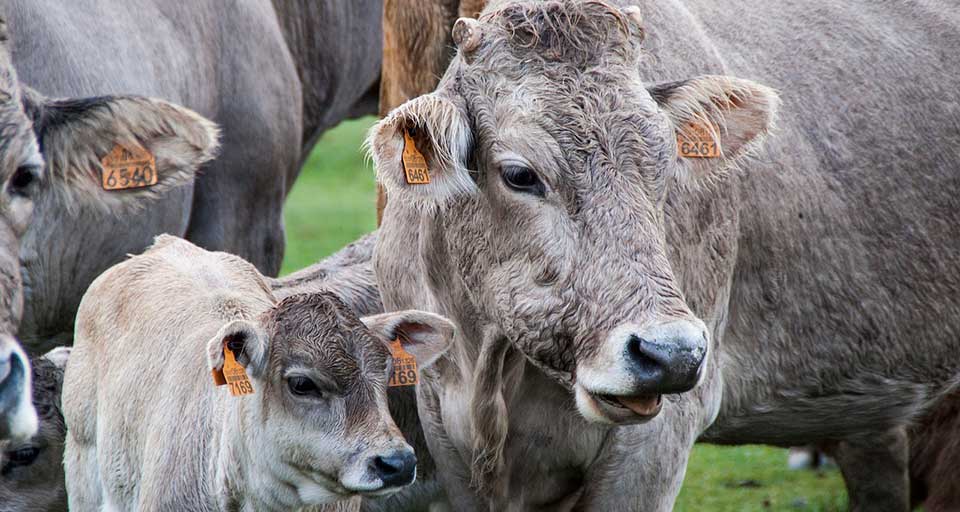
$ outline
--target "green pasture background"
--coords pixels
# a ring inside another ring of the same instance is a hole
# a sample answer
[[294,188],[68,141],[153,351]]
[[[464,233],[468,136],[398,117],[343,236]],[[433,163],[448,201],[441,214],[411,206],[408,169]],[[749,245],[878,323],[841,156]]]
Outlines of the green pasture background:
[[[373,119],[347,121],[323,136],[301,174],[289,197],[285,211],[287,250],[282,272],[288,273],[313,263],[375,228],[375,188],[373,171],[361,148],[361,144]],[[786,450],[758,446],[728,447],[698,445],[693,452],[682,491],[675,510],[686,512],[709,511],[723,512],[770,511],[840,511],[846,509],[846,497],[839,472],[835,469],[824,472],[806,471],[791,471],[786,468]]]

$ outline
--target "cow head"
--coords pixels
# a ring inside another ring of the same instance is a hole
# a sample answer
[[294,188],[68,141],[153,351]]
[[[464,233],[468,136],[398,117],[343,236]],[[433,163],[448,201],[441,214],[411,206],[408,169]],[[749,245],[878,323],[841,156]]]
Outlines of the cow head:
[[31,404],[30,368],[27,359],[14,338],[22,312],[23,304],[19,259],[19,239],[26,229],[32,213],[33,204],[29,196],[33,189],[33,182],[42,170],[43,162],[30,123],[21,104],[21,93],[15,72],[6,49],[7,39],[5,23],[0,17],[0,439],[14,438],[18,440],[33,435],[37,427],[37,418]]
[[[480,322],[480,332],[503,336],[531,362],[569,388],[575,394],[578,412],[590,421],[620,424],[646,421],[660,413],[662,394],[689,391],[701,380],[709,344],[707,327],[689,308],[667,256],[665,205],[671,194],[694,193],[731,170],[768,131],[779,99],[773,91],[751,81],[723,76],[701,76],[670,84],[645,84],[638,70],[643,32],[636,8],[621,10],[602,1],[549,0],[505,2],[476,20],[460,19],[453,30],[460,51],[436,91],[402,105],[374,128],[369,142],[381,184],[389,197],[380,242],[401,230],[420,237],[417,247],[378,247],[378,276],[385,299],[399,292],[391,288],[401,268],[419,261],[418,277],[442,310],[465,325]],[[411,152],[411,143],[427,162],[429,181],[405,174],[403,151]],[[463,311],[466,303],[477,309],[462,319],[450,311]],[[701,149],[707,158],[683,157]]]
[[[193,112],[160,100],[130,96],[109,96],[81,99],[49,99],[19,82],[9,52],[6,28],[0,13],[0,260],[5,264],[0,267],[0,320],[19,324],[19,335],[27,347],[35,347],[49,335],[72,331],[72,315],[86,287],[99,273],[131,252],[140,252],[158,232],[149,229],[184,230],[192,194],[192,184],[198,168],[215,155],[218,135],[215,125]],[[149,166],[104,165],[112,151],[132,150],[149,158]],[[176,216],[154,207],[158,199],[172,196],[177,199]],[[69,304],[59,309],[50,305],[57,301]],[[41,332],[47,324],[56,324],[50,332]],[[16,290],[22,281],[24,297]]]
[[64,444],[66,429],[60,406],[60,400],[64,369],[71,350],[66,347],[61,347],[33,361],[33,402],[40,419],[40,430],[31,437],[18,441],[0,441],[0,503],[4,503],[3,510],[14,510],[22,512],[41,512],[55,510],[66,510],[67,503],[63,467]]
[[246,429],[242,435],[258,458],[262,473],[294,486],[301,506],[316,505],[359,495],[377,496],[391,493],[412,482],[416,473],[416,457],[389,415],[386,391],[388,373],[391,369],[390,342],[398,339],[409,354],[413,354],[421,368],[432,363],[448,346],[453,334],[452,323],[437,315],[414,311],[399,312],[358,319],[338,298],[328,292],[287,297],[256,321],[236,320],[226,324],[208,344],[208,356],[211,369],[224,368],[224,345],[232,351],[249,374],[255,394],[249,397],[248,420],[241,420]]

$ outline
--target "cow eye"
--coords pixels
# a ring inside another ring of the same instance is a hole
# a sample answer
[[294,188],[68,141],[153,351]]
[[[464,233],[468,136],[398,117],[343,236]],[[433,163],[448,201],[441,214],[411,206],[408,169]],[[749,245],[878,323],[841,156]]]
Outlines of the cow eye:
[[19,467],[28,466],[34,463],[38,457],[41,451],[40,448],[31,446],[21,448],[7,452],[6,455],[7,461],[3,468],[3,473],[7,473],[14,468]]
[[312,379],[302,376],[293,376],[288,379],[287,383],[291,393],[297,396],[305,396],[322,397],[323,393]]
[[25,197],[29,196],[34,185],[39,181],[40,169],[34,165],[25,165],[18,168],[10,179],[8,189],[11,194]]
[[502,167],[501,172],[504,183],[514,191],[541,196],[545,195],[545,187],[543,183],[532,169],[519,165],[507,165]]

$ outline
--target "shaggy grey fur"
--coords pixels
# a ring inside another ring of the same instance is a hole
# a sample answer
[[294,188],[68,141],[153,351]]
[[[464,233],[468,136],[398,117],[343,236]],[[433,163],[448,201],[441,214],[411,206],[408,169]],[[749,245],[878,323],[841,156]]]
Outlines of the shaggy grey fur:
[[[284,249],[282,204],[303,162],[319,135],[346,117],[375,112],[381,52],[381,0],[268,1],[223,2],[216,0],[173,2],[162,0],[82,0],[64,3],[56,0],[9,0],[2,5],[11,27],[13,60],[23,82],[37,92],[26,99],[38,120],[37,133],[44,137],[44,123],[56,123],[72,134],[78,121],[114,110],[119,93],[161,98],[192,109],[223,126],[223,148],[217,160],[204,167],[197,180],[168,191],[137,213],[113,217],[81,201],[84,197],[74,193],[73,208],[54,198],[38,200],[34,225],[24,237],[22,257],[26,302],[20,334],[24,345],[39,351],[70,340],[75,312],[83,292],[95,277],[130,253],[139,253],[160,233],[178,234],[212,250],[224,250],[249,259],[268,276],[278,272]],[[43,192],[64,186],[60,178],[70,171],[62,163],[76,161],[71,155],[51,155],[59,146],[43,147],[52,168]],[[45,98],[98,98],[92,101],[52,104]],[[99,194],[92,203],[110,203],[105,197],[137,195],[126,193]]]
[[[455,509],[519,509],[670,510],[679,489],[690,448],[698,437],[713,442],[791,444],[842,440],[851,454],[837,460],[849,470],[871,455],[873,478],[851,487],[852,506],[859,510],[907,510],[904,427],[957,385],[960,344],[960,273],[951,263],[960,249],[956,162],[960,156],[959,29],[950,5],[939,2],[640,1],[638,13],[625,10],[628,1],[495,1],[480,18],[483,40],[475,52],[459,53],[435,93],[412,101],[391,114],[370,135],[379,180],[389,196],[374,263],[387,310],[418,305],[454,319],[462,328],[448,357],[429,372],[418,392],[420,418]],[[696,317],[705,323],[711,347],[704,379],[694,391],[667,397],[660,416],[644,425],[617,427],[583,421],[576,372],[601,350],[605,333],[625,320],[646,324],[663,315]],[[677,158],[676,136],[690,120],[710,121],[724,157],[700,160]],[[400,161],[404,130],[412,130],[431,168],[431,185],[406,185]],[[547,190],[542,198],[507,189],[499,169],[511,160],[535,169]],[[759,144],[779,109],[776,135]]]

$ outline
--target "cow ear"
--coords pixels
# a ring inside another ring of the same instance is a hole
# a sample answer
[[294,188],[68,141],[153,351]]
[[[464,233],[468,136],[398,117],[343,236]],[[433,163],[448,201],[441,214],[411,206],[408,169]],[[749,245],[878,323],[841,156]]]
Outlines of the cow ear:
[[703,76],[684,81],[658,85],[651,88],[650,92],[671,121],[676,135],[678,156],[684,170],[694,179],[723,172],[759,145],[772,128],[779,105],[779,97],[775,91],[763,85],[747,80],[723,76]]
[[224,349],[225,345],[230,348],[239,363],[246,368],[252,377],[261,377],[264,373],[266,366],[267,340],[266,334],[257,324],[244,320],[233,320],[221,327],[217,334],[208,341],[207,348],[208,365],[211,370],[222,370],[224,363]]
[[477,189],[467,167],[473,143],[473,137],[462,106],[458,105],[460,99],[440,90],[411,100],[397,108],[372,128],[367,143],[377,174],[377,180],[386,189],[388,197],[401,201],[412,201],[419,204],[443,201],[460,195],[476,193]]
[[444,317],[431,313],[415,310],[402,311],[362,317],[362,322],[379,338],[388,345],[395,340],[399,340],[406,351],[412,354],[416,359],[419,368],[426,368],[444,354],[452,342],[455,330],[453,323]]
[[219,132],[215,124],[190,110],[158,99],[129,96],[109,96],[83,99],[49,100],[28,89],[24,96],[25,110],[32,119],[46,165],[50,188],[67,196],[66,204],[89,203],[109,208],[142,205],[144,201],[159,197],[169,190],[193,182],[199,168],[214,157],[218,148]]

